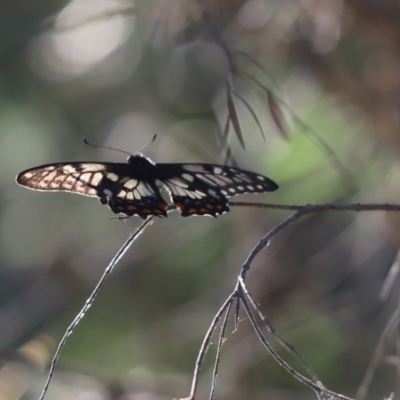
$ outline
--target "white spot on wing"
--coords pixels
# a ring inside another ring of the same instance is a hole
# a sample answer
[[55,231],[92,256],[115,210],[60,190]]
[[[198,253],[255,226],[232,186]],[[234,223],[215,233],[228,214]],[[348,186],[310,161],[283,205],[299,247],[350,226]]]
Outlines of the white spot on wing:
[[221,174],[223,171],[223,169],[219,167],[214,167],[213,170],[214,174]]
[[219,175],[218,177],[213,175],[207,174],[209,175],[206,175],[208,179],[214,182],[214,186],[217,185],[227,186],[225,184],[225,182]]
[[124,184],[125,187],[129,189],[133,189],[134,188],[138,185],[138,181],[134,179],[131,179],[127,180]]
[[128,192],[126,197],[128,198],[126,199],[133,200],[134,198],[133,193],[132,192]]
[[112,191],[106,188],[103,190],[104,195],[108,196],[112,196],[113,192],[112,194]]
[[49,174],[44,177],[44,180],[48,180],[49,181],[55,179],[57,175],[55,175],[57,174],[53,172]]
[[203,166],[202,165],[190,164],[185,164],[181,166],[181,167],[187,171],[192,172],[205,172],[205,170]]
[[[173,190],[177,195],[182,196],[186,196],[186,191],[185,191],[181,188],[177,186],[176,185],[173,189]],[[189,196],[192,197],[193,199],[193,196]]]
[[118,181],[118,177],[119,178],[117,174],[110,172],[112,173],[108,173],[107,176],[108,179],[114,182]]
[[75,173],[77,170],[74,166],[70,165],[67,165],[63,166],[63,171],[67,173]]
[[265,179],[266,178],[260,175],[259,176],[258,174],[257,179],[264,181]]
[[201,198],[206,196],[206,194],[198,190],[197,189],[194,193],[196,194],[198,198]]
[[196,174],[196,178],[197,177],[206,183],[213,186],[216,186],[214,182],[209,179],[208,179],[206,175]]
[[102,174],[98,172],[99,173],[94,173],[92,178],[91,180],[91,184],[94,186],[98,185],[98,184],[101,180],[103,177],[103,175]]
[[194,181],[194,177],[192,175],[184,173],[183,175],[182,173],[182,178],[190,182],[193,182]]
[[167,182],[169,182],[174,185],[184,188],[188,188],[188,184],[185,183],[179,180],[175,179],[171,179]]
[[136,188],[136,192],[140,194],[142,198],[143,197],[146,197],[148,193],[146,192],[145,188],[141,185],[140,185]]
[[104,166],[100,164],[84,163],[80,164],[79,165],[79,166],[83,173],[84,172],[97,172],[102,171],[104,170]]
[[85,183],[89,183],[90,181],[91,175],[93,174],[89,173],[84,173],[78,178]]

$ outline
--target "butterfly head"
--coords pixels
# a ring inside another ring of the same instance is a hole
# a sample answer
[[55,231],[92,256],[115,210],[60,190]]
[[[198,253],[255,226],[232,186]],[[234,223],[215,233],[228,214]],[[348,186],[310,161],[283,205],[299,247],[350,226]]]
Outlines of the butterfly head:
[[140,153],[138,153],[134,155],[130,155],[127,159],[128,164],[129,164],[134,167],[143,170],[151,170],[155,165],[155,163],[150,159],[146,157]]

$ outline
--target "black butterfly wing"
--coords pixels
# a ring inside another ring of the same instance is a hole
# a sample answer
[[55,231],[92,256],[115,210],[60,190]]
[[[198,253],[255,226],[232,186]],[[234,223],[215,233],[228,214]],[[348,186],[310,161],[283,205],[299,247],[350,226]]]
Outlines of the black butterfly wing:
[[157,178],[168,187],[174,203],[179,209],[182,216],[201,215],[210,215],[215,217],[219,214],[229,211],[228,198],[237,195],[245,193],[260,193],[278,190],[278,185],[267,177],[255,173],[232,167],[226,166],[206,164],[157,164]]
[[102,204],[107,204],[114,213],[122,213],[129,216],[137,215],[144,219],[150,215],[167,216],[166,209],[168,205],[163,199],[154,181],[139,179],[136,172],[129,164],[115,163],[75,162],[77,163],[61,163],[44,165],[21,172],[17,177],[17,183],[33,190],[46,191],[65,191],[98,198]]

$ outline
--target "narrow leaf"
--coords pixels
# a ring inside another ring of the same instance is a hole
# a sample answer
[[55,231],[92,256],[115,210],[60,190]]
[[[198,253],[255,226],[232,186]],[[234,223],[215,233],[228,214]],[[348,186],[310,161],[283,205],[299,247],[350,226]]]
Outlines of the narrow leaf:
[[265,140],[265,136],[261,123],[256,114],[247,100],[236,92],[237,91],[232,91],[235,96],[242,101],[243,105],[244,104],[251,114],[257,125],[261,133],[264,140]]
[[282,136],[287,140],[289,139],[289,136],[286,129],[286,125],[284,115],[282,111],[282,109],[279,104],[272,92],[268,91],[267,94],[268,107],[273,120],[281,135]]
[[229,84],[227,84],[227,105],[229,117],[230,121],[231,121],[236,134],[243,148],[245,149],[245,145],[242,133],[240,126],[238,117],[235,106],[233,100],[231,90],[231,88]]

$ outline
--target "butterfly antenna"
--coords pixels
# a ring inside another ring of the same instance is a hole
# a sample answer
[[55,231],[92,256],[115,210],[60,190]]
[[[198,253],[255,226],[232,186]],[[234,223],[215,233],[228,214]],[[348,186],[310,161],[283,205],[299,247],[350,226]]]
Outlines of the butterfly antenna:
[[135,153],[137,154],[141,152],[143,150],[148,146],[154,142],[157,136],[157,134],[155,134],[152,139],[139,150]]
[[[90,146],[100,148],[112,150],[116,151],[133,156],[133,154],[122,150],[107,146],[93,144],[93,143],[88,142],[86,138],[83,139],[83,140],[85,144]],[[145,148],[155,141],[157,134],[155,134],[151,140],[146,144],[138,151],[137,150],[136,155],[142,151]]]
[[83,139],[83,140],[85,144],[93,147],[107,149],[116,151],[127,154],[131,156],[133,156],[134,155],[130,153],[122,150],[106,146],[99,145],[93,144],[89,142],[88,142],[86,138]]

